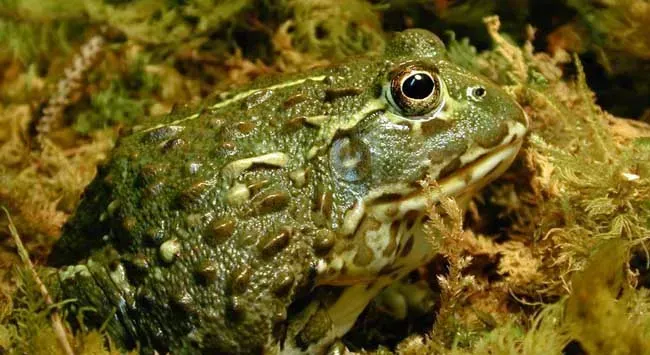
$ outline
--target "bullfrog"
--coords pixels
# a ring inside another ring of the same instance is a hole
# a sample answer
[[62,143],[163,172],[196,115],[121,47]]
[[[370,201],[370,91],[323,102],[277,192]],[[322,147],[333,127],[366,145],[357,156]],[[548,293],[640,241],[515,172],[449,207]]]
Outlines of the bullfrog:
[[215,96],[200,106],[179,107],[166,116],[145,121],[118,140],[109,162],[101,166],[50,255],[49,262],[56,267],[62,297],[72,300],[70,314],[83,313],[84,326],[103,326],[117,345],[127,349],[136,347],[145,353],[323,353],[349,331],[364,308],[386,288],[437,255],[424,229],[432,205],[444,195],[468,202],[477,191],[504,172],[516,156],[529,126],[527,117],[516,101],[497,85],[449,61],[442,40],[426,30],[412,29],[392,35],[382,55],[349,59],[339,64],[303,73],[263,77],[230,92]]

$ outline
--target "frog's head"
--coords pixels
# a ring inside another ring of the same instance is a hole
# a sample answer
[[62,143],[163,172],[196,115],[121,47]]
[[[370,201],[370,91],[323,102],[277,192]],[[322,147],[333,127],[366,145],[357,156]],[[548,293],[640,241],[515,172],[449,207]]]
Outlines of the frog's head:
[[[438,37],[425,30],[409,30],[395,35],[389,44],[380,65],[384,66],[374,84],[377,93],[375,107],[382,107],[357,124],[351,133],[334,141],[330,153],[331,166],[340,180],[348,182],[349,190],[364,198],[366,205],[385,205],[395,209],[395,202],[399,202],[403,211],[422,208],[424,201],[420,182],[428,178],[436,180],[445,195],[468,197],[502,173],[509,166],[520,147],[528,126],[528,120],[523,110],[512,97],[492,82],[449,61],[444,46]],[[354,185],[362,180],[364,187],[360,189]]]

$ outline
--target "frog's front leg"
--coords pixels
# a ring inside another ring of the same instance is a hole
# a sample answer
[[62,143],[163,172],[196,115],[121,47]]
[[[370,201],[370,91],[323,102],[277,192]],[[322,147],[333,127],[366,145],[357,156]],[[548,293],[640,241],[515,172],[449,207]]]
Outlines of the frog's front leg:
[[407,277],[393,283],[380,292],[373,301],[376,307],[382,314],[386,314],[396,320],[403,320],[409,317],[417,316],[432,312],[435,305],[436,296],[425,280],[418,280],[414,282]]
[[[66,298],[70,300],[66,307],[70,312],[70,320],[74,325],[78,321],[80,326],[98,328],[103,327],[110,336],[114,345],[125,348],[131,348],[138,343],[146,349],[149,345],[145,337],[139,337],[136,326],[129,315],[132,311],[133,301],[133,296],[130,290],[120,289],[120,278],[124,276],[124,270],[120,265],[112,272],[91,259],[85,264],[71,265],[60,270],[54,282],[58,282],[58,287]],[[77,315],[73,320],[72,315]]]
[[321,354],[325,352],[351,329],[356,320],[366,307],[379,292],[392,281],[388,279],[379,279],[373,282],[358,284],[340,288],[334,290],[330,289],[317,292],[313,300],[298,314],[292,319],[288,329],[287,336],[282,348],[282,354]]

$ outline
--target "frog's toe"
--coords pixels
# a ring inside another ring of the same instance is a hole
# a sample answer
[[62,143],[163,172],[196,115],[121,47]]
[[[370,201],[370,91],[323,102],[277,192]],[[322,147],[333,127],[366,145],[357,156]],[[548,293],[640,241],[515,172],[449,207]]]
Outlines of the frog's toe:
[[281,354],[300,354],[304,353],[315,354],[321,354],[326,353],[332,344],[342,338],[352,327],[360,314],[372,300],[386,285],[388,281],[379,280],[368,284],[357,284],[340,289],[334,294],[324,292],[316,295],[310,304],[306,307],[292,320],[287,333],[287,337]]
[[337,340],[329,347],[326,353],[326,355],[347,355],[352,354],[352,353],[342,341],[338,340]]
[[414,283],[403,279],[392,284],[381,292],[374,300],[377,309],[391,316],[395,319],[402,320],[406,319],[408,315],[417,316],[433,311],[435,304],[435,295],[425,281],[421,280]]
[[[68,306],[72,314],[83,314],[83,318],[70,319],[73,321],[78,321],[82,327],[93,327],[98,328],[103,325],[110,336],[115,345],[123,347],[133,347],[136,331],[127,314],[126,303],[120,294],[112,287],[106,287],[111,282],[106,272],[95,267],[81,264],[64,267],[58,273],[59,285],[63,294],[70,299]],[[119,298],[120,302],[106,302],[108,296],[112,301]]]

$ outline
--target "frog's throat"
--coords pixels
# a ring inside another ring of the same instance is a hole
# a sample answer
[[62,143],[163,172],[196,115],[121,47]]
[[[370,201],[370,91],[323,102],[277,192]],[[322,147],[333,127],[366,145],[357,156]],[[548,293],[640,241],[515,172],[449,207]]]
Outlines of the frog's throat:
[[[436,181],[437,186],[416,189],[412,186],[391,186],[391,189],[384,189],[371,192],[364,200],[358,202],[346,212],[339,233],[360,243],[360,247],[346,249],[340,252],[328,262],[321,260],[316,268],[319,273],[317,284],[337,285],[341,286],[373,281],[380,275],[389,274],[402,269],[411,269],[428,261],[435,253],[426,242],[418,239],[426,239],[421,230],[431,206],[445,196],[455,197],[459,205],[463,206],[484,186],[504,172],[513,161],[522,143],[522,139],[518,138],[493,150],[458,170],[446,178]],[[397,196],[393,201],[385,201],[381,198],[387,193]],[[415,252],[404,252],[405,248]]]

